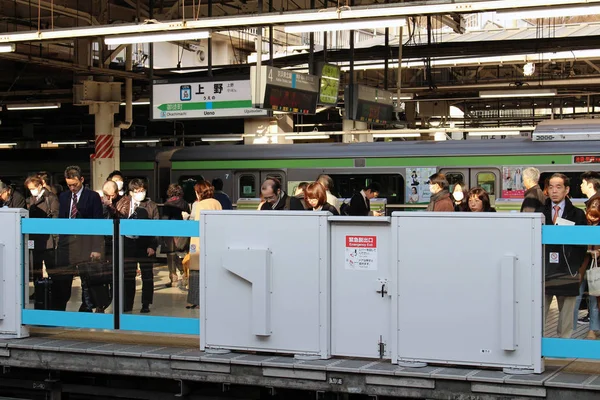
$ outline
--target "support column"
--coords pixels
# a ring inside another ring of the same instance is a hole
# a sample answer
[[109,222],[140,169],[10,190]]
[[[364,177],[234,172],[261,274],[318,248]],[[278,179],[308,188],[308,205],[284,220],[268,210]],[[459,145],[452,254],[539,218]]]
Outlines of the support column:
[[[355,134],[349,133],[343,135],[343,143],[369,142],[373,142],[373,134]],[[350,132],[354,130],[367,130],[368,126],[366,122],[355,121],[351,120],[343,119],[342,124],[342,130],[345,132]]]
[[119,103],[102,103],[98,102],[89,106],[89,113],[95,115],[95,152],[92,156],[92,190],[101,190],[104,182],[112,171],[120,169],[120,137],[121,129],[114,126],[114,114],[119,113]]
[[258,118],[246,119],[244,122],[244,134],[255,134],[255,137],[244,137],[244,144],[292,144],[294,140],[286,140],[284,136],[272,136],[275,134],[294,132],[292,128],[293,124],[292,115],[281,115],[281,118]]

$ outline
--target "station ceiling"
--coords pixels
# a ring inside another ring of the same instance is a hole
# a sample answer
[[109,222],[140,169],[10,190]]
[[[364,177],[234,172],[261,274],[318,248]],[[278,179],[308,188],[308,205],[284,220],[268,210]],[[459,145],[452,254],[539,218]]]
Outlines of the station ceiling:
[[[430,17],[411,15],[403,32],[402,60],[410,63],[402,70],[401,92],[413,94],[413,100],[406,102],[404,120],[398,124],[426,126],[430,121],[416,113],[416,102],[446,102],[465,113],[461,123],[477,126],[527,125],[548,117],[535,109],[550,109],[572,117],[586,109],[589,116],[600,110],[600,24],[596,16],[531,20],[519,27],[485,26],[485,30],[476,32],[465,30],[467,14],[451,14]],[[145,66],[139,66],[128,72],[118,54],[106,48],[93,48],[93,64],[81,63],[81,48],[89,43],[87,39],[19,43],[14,53],[0,53],[0,102],[3,108],[0,114],[0,142],[24,140],[35,148],[41,142],[80,138],[89,140],[94,138],[94,120],[87,108],[72,105],[74,81],[85,79],[122,81],[128,77],[134,78],[134,100],[148,98],[151,77],[182,77],[169,69],[149,71]],[[141,22],[151,19],[162,21],[201,18],[211,16],[230,16],[272,11],[282,12],[348,6],[366,6],[384,4],[381,0],[357,0],[341,3],[322,0],[162,0],[0,0],[0,31],[15,32]],[[390,37],[388,47],[384,43],[384,36],[380,33],[351,52],[343,45],[323,51],[318,39],[313,59],[346,64],[353,58],[356,82],[396,91],[398,86],[397,69],[394,65],[398,56],[399,37]],[[179,144],[183,134],[190,140],[199,135],[243,132],[243,121],[220,121],[149,122],[149,107],[134,107],[134,124],[122,137],[152,137],[171,138]],[[502,89],[523,86],[550,87],[558,91],[556,98],[482,100],[476,94],[482,89]],[[214,71],[214,75],[250,72],[247,58],[253,51],[255,37],[244,31],[229,43],[239,57],[237,64],[225,66]],[[341,121],[338,110],[333,109],[311,117],[298,118],[296,122],[325,124],[340,129]],[[61,102],[60,109],[31,111],[6,111],[6,105],[26,102]],[[298,69],[309,60],[305,52],[275,57],[273,66]],[[302,37],[290,37],[276,27],[274,38],[279,48],[307,43]],[[407,1],[406,5],[456,4],[454,0]],[[535,74],[525,77],[523,69],[525,62],[535,63]],[[386,59],[391,63],[387,76],[379,65]],[[179,43],[183,52],[193,50],[193,43]],[[522,59],[512,57],[508,62],[492,58],[502,56],[527,56]],[[184,76],[205,76],[207,72],[199,71]],[[547,53],[560,53],[561,57],[543,57]]]

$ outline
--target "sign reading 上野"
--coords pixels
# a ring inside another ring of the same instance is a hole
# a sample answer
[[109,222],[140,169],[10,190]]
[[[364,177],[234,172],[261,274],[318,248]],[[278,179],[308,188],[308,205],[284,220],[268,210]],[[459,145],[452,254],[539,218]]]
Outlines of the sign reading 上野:
[[203,118],[219,118],[267,116],[268,112],[261,110],[252,107],[249,78],[232,78],[228,77],[227,80],[186,80],[182,79],[168,80],[153,80],[152,106],[152,120],[198,119]]
[[354,270],[377,270],[377,236],[345,236],[345,269]]
[[252,95],[252,103],[254,107],[290,113],[307,114],[315,114],[319,93],[320,85],[318,77],[314,75],[302,74],[287,70],[276,68],[269,66],[262,66],[258,75],[256,72],[256,67],[251,67]]

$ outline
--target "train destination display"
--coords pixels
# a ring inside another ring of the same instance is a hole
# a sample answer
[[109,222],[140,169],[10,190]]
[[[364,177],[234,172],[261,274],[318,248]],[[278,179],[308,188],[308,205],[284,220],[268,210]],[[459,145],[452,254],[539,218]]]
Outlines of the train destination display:
[[393,96],[392,92],[357,84],[345,87],[345,97],[346,101],[345,106],[347,119],[371,123],[382,124],[386,124],[392,120],[394,107]]
[[256,88],[257,80],[256,67],[251,67],[252,99],[252,103],[254,107],[283,112],[303,114],[315,114],[319,91],[319,78],[313,75],[301,74],[269,66],[262,66],[260,72],[259,86],[258,95]]
[[187,80],[183,79],[157,80],[153,81],[153,88],[151,104],[152,112],[151,116],[153,120],[200,119],[207,118],[219,118],[267,116],[268,111],[253,108],[250,91],[250,80],[244,77],[236,78],[229,78],[225,80]]

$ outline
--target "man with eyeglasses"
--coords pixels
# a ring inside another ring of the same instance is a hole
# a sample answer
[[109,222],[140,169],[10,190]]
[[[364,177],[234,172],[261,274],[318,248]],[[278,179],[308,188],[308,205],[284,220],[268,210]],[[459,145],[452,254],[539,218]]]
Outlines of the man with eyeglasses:
[[[71,295],[73,277],[76,265],[100,260],[103,252],[103,246],[104,240],[102,236],[92,235],[59,235],[57,268],[47,272],[52,281],[50,309],[65,311]],[[59,218],[72,219],[102,219],[104,215],[100,196],[94,191],[84,187],[84,180],[80,167],[76,166],[68,166],[65,171],[64,176],[69,190],[61,193],[59,199]],[[83,301],[79,311],[90,311]]]
[[261,193],[265,203],[261,206],[260,210],[290,210],[291,199],[282,189],[282,184],[277,178],[269,177],[263,183],[261,187]]

